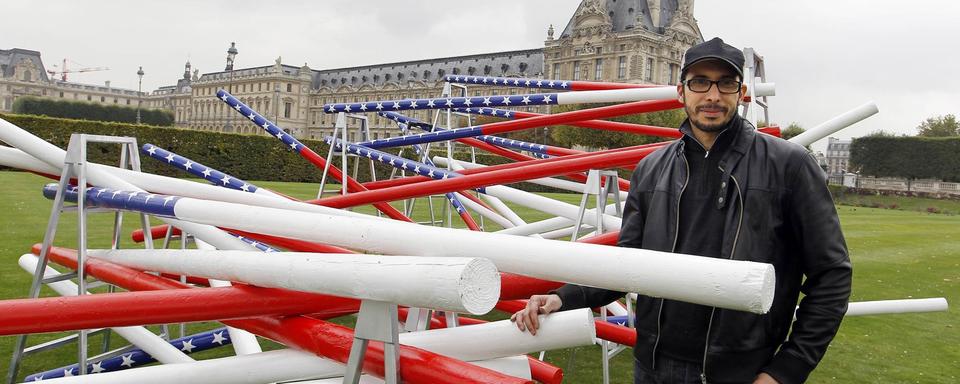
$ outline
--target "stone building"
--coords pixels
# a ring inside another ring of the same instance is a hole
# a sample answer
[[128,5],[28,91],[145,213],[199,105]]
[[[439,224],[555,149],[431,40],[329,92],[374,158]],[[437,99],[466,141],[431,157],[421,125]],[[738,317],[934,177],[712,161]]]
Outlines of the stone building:
[[852,143],[852,139],[840,139],[829,136],[825,159],[826,157],[827,171],[828,175],[839,175],[848,172],[849,168],[850,151],[850,147]]
[[135,90],[131,90],[111,87],[108,81],[103,86],[68,82],[49,77],[40,57],[40,52],[17,48],[7,50],[0,50],[0,112],[10,112],[16,99],[24,96],[117,105],[136,107],[138,101],[146,99],[141,99],[142,95]]
[[[279,57],[273,65],[234,69],[231,63],[238,49],[231,44],[224,71],[200,74],[187,63],[182,77],[173,85],[162,87],[144,96],[144,107],[172,110],[178,127],[212,131],[262,135],[263,131],[216,99],[217,89],[224,89],[299,138],[319,138],[332,132],[335,116],[322,112],[322,104],[329,103],[435,97],[442,93],[445,75],[466,75],[658,84],[673,84],[677,83],[683,51],[703,39],[693,15],[693,0],[583,0],[558,36],[552,26],[548,26],[543,48],[419,60],[336,69],[312,69],[305,64],[299,67],[283,64]],[[531,93],[535,90],[505,87],[473,86],[465,90],[454,88],[453,95],[467,94],[473,96]],[[395,123],[368,113],[372,138],[383,138],[399,134]],[[95,91],[93,86],[75,86],[92,88],[73,97],[90,101],[110,102],[113,98],[107,95],[132,91],[108,89]],[[48,83],[37,53],[22,66],[30,67],[31,79]],[[22,83],[27,69],[4,66],[4,82]],[[427,121],[433,120],[433,111],[406,111],[409,116]],[[0,97],[13,102],[6,85]],[[530,111],[549,112],[548,107],[527,107]],[[135,91],[126,98],[118,98],[118,103],[128,103]],[[55,97],[56,92],[48,91],[40,96]],[[348,120],[348,126],[356,126],[358,120]]]

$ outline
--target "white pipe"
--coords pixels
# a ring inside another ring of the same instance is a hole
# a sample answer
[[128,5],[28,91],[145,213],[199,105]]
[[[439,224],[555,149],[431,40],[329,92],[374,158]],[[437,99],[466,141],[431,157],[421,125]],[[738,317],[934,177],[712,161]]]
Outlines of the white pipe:
[[[638,88],[611,90],[584,91],[557,93],[557,104],[562,105],[569,104],[629,102],[647,100],[661,100],[676,99],[678,95],[676,87],[670,86],[664,87]],[[756,97],[771,96],[775,95],[775,83],[757,83],[754,89]]]
[[[531,373],[529,357],[525,355],[514,356],[488,360],[473,361],[469,363],[485,368],[512,376],[527,379],[531,379]],[[336,377],[330,378],[296,382],[298,384],[343,384],[343,377]],[[360,384],[382,384],[385,380],[369,375],[361,375],[360,380]]]
[[259,252],[183,250],[89,250],[91,256],[137,269],[242,282],[263,287],[291,289],[359,299],[395,303],[407,306],[477,314],[484,314],[492,310],[499,298],[500,288],[499,275],[494,264],[486,258],[465,258],[302,253],[289,252],[266,254]]
[[[0,139],[8,144],[45,163],[58,169],[62,169],[66,159],[66,152],[59,148],[27,132],[3,119],[0,119]],[[222,249],[251,249],[251,247],[242,241],[212,226],[184,222],[168,218],[160,218],[161,220],[196,236]],[[87,177],[90,184],[116,189],[131,191],[141,191],[143,190],[105,171],[100,167],[88,163],[87,172]],[[242,194],[253,196],[256,195],[237,191]]]
[[[551,187],[577,193],[583,193],[586,188],[586,184],[557,178],[539,178],[535,179],[525,180],[525,182]],[[464,169],[475,169],[487,167],[487,165],[478,163],[474,163],[458,160],[453,160],[455,167],[458,166]],[[620,201],[626,201],[628,193],[626,192],[620,191]],[[436,159],[443,159],[443,164],[439,165],[445,165],[445,158],[434,157],[434,163],[442,163]],[[612,193],[607,197],[612,200],[614,196]]]
[[[246,355],[263,352],[256,335],[245,330],[229,326],[226,326],[227,330],[230,337],[233,348],[236,355]],[[228,287],[233,285],[230,281],[212,279],[208,279],[209,283],[211,287]],[[194,242],[199,250],[217,250],[213,246],[196,238]]]
[[[487,202],[493,209],[509,222],[509,225],[500,224],[502,228],[510,228],[519,225],[523,225],[527,223],[498,198],[484,193],[485,194],[480,194],[481,198]],[[464,169],[455,159],[450,165],[454,170],[459,171]],[[438,159],[443,159],[443,165],[448,165],[446,158],[434,157]]]
[[[578,310],[555,313],[539,317],[541,326],[536,337],[518,330],[516,326],[508,320],[453,328],[457,332],[440,332],[448,329],[441,329],[399,334],[400,343],[465,361],[486,360],[529,353],[543,350],[567,348],[593,344],[596,337],[592,312],[586,308]],[[48,380],[53,383],[87,383],[92,384],[137,383],[151,384],[156,383],[264,383],[301,379],[338,377],[343,375],[344,366],[305,352],[287,349],[249,355],[207,360],[173,366],[154,366],[93,375],[69,377]]]
[[835,117],[792,138],[788,141],[804,146],[809,145],[832,134],[871,116],[879,112],[877,105],[872,101]]
[[[507,200],[521,205],[575,221],[579,212],[579,207],[574,205],[558,201],[550,198],[504,186],[496,185],[485,187],[486,193],[492,196]],[[621,219],[617,217],[604,214],[602,218],[603,227],[607,229],[618,230],[621,226]],[[585,210],[582,220],[585,224],[596,226],[597,222],[595,210],[593,215],[588,215]]]
[[[158,361],[164,364],[187,363],[195,361],[160,337],[141,326],[131,326],[129,327],[115,327],[110,329],[126,340],[148,353]],[[78,285],[68,280],[63,280],[46,285],[61,296],[76,296],[78,291]],[[24,254],[19,258],[18,265],[33,276],[40,261],[37,256],[30,254]],[[47,266],[43,274],[43,279],[59,274],[53,267]]]
[[914,313],[948,311],[948,304],[946,298],[909,299],[856,302],[850,302],[845,316],[861,316],[885,314]]
[[[505,228],[511,227],[515,226],[507,218],[466,197],[461,197],[460,200],[463,205],[472,210],[473,210],[482,216]],[[463,196],[458,191],[457,194]]]
[[772,301],[775,277],[772,265],[747,261],[727,260],[638,249],[556,241],[426,226],[394,221],[379,221],[242,205],[187,198],[182,198],[173,203],[174,215],[181,219],[205,224],[230,226],[239,230],[331,244],[379,254],[460,257],[485,257],[491,259],[500,271],[521,274],[548,280],[566,282],[627,292],[642,292],[649,295],[700,304],[761,313],[768,311]]
[[[219,187],[213,185],[129,170],[95,163],[88,163],[88,169],[95,169],[116,176],[141,189],[159,194],[174,194],[182,196],[201,198],[243,204],[286,209],[294,209],[313,212],[378,220],[390,220],[385,218],[295,201],[263,194],[256,194]],[[62,160],[56,168],[18,149],[0,146],[0,165],[47,174],[59,175],[61,171]],[[0,130],[5,126],[0,121]]]

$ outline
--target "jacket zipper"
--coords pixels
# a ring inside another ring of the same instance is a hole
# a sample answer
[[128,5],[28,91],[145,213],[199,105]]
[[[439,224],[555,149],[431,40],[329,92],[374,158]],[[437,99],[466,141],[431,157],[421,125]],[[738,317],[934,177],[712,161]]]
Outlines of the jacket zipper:
[[[671,252],[675,252],[678,240],[679,232],[680,206],[680,201],[689,181],[690,173],[689,165],[682,153],[680,156],[684,163],[686,172],[684,182],[682,186],[677,200],[675,236],[671,251]],[[652,355],[652,369],[656,370],[656,354],[661,334],[661,319],[663,304],[663,300],[661,297],[657,318],[657,334],[653,348]]]
[[[737,191],[739,215],[737,229],[733,243],[731,253],[728,259],[733,261],[741,228],[743,216],[743,203],[741,191],[739,184],[735,177],[731,173],[731,178],[733,181]],[[708,324],[703,355],[700,378],[702,384],[707,384],[706,369],[706,361],[709,344],[709,339],[716,307],[712,307],[710,318]],[[723,172],[725,172],[722,167],[718,167]]]

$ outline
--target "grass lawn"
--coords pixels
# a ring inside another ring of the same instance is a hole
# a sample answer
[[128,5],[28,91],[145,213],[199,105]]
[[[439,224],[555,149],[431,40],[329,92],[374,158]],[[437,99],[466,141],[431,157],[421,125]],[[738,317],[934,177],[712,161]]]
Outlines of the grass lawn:
[[[839,206],[840,216],[855,268],[853,301],[909,298],[946,297],[951,304],[960,303],[960,216],[912,211]],[[825,359],[810,378],[810,383],[956,383],[960,377],[960,317],[953,311],[942,313],[889,315],[851,318],[845,320]],[[30,278],[16,263],[20,255],[28,252],[32,244],[40,242],[48,219],[51,203],[40,196],[40,189],[48,180],[26,173],[0,171],[0,189],[4,198],[0,203],[0,276],[4,282],[0,289],[0,300],[27,296]],[[547,352],[548,361],[564,369],[567,383],[601,383],[599,347],[582,347],[570,350]],[[21,367],[20,376],[68,364],[76,359],[75,347],[64,348],[27,358]],[[612,361],[611,383],[629,383],[632,376],[631,350],[627,349]],[[300,198],[315,197],[316,185],[262,182],[257,184]],[[57,244],[76,247],[76,215],[66,214],[60,222]],[[0,376],[5,378],[15,337],[0,337]],[[109,247],[109,230],[90,231],[90,247]],[[90,215],[90,228],[109,228],[113,215]],[[546,214],[515,207],[520,215],[529,221],[547,218]],[[229,347],[193,355],[200,359],[232,354]],[[419,221],[430,220],[425,204],[421,201],[414,218]],[[189,325],[188,333],[216,327],[214,322]],[[578,205],[579,195],[552,195],[548,195]],[[912,206],[925,207],[938,202],[898,202],[899,207]],[[64,334],[31,336],[30,344],[58,337]],[[135,216],[127,214],[124,225],[127,231],[135,227]],[[100,337],[91,337],[91,355],[100,347]],[[438,218],[442,199],[434,199]],[[497,319],[505,317],[493,312],[484,318]],[[124,248],[136,246],[126,239],[121,243]],[[275,344],[264,341],[265,349],[277,348]],[[114,337],[114,346],[121,346],[119,338]],[[352,319],[348,317],[338,321],[349,324]],[[489,231],[497,228],[487,222]]]

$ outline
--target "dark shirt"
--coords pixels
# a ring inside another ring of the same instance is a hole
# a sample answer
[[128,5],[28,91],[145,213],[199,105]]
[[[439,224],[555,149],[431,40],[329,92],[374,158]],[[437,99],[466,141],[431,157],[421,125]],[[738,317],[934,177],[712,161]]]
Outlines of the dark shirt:
[[[734,128],[722,131],[709,152],[690,134],[689,127],[684,127],[684,151],[689,170],[688,181],[680,199],[678,233],[676,253],[713,257],[721,257],[722,236],[725,226],[725,215],[731,204],[724,204],[720,209],[717,202],[722,176],[718,163],[726,152],[738,131]],[[664,355],[679,360],[698,363],[702,362],[708,327],[712,311],[712,307],[664,299],[661,321],[661,333],[658,351]]]

